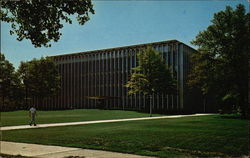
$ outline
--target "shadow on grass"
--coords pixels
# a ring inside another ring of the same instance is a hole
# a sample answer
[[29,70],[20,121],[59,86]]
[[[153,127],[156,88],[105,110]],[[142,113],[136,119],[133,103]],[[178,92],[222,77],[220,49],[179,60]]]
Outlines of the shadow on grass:
[[242,119],[240,115],[238,114],[221,114],[220,116],[221,118],[230,119]]

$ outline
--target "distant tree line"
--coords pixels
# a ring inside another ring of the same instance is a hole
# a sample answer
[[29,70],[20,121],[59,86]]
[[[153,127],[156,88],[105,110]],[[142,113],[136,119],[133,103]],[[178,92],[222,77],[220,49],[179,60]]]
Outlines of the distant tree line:
[[21,62],[17,72],[11,63],[7,60],[5,58],[4,54],[0,53],[0,107],[0,111],[6,111],[22,109],[27,109],[31,103],[31,99],[35,97],[40,99],[41,101],[47,97],[52,96],[56,94],[60,88],[60,76],[56,66],[52,59],[48,57],[39,59],[34,59],[30,61],[26,62]]

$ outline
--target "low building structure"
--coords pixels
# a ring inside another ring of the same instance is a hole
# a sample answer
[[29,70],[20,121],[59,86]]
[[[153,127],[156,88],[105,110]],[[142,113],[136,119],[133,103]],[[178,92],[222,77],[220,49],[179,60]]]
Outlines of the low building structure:
[[150,46],[161,53],[163,59],[166,64],[171,67],[172,74],[177,79],[177,94],[161,95],[157,95],[153,96],[153,112],[170,113],[178,113],[201,112],[205,111],[204,110],[201,94],[194,90],[188,90],[187,83],[188,75],[191,69],[190,59],[190,55],[196,52],[196,50],[185,44],[176,40],[168,40],[170,41],[165,41],[150,43],[127,46],[107,49],[89,51],[77,53],[52,56],[58,67],[58,69],[61,75],[61,90],[57,96],[46,99],[40,108],[49,109],[63,109],[98,108],[102,107],[110,109],[123,109],[130,110],[147,111],[149,108],[149,99],[142,94],[128,95],[128,89],[124,86],[127,82],[132,72],[132,68],[137,66],[138,63],[136,54],[142,49]]

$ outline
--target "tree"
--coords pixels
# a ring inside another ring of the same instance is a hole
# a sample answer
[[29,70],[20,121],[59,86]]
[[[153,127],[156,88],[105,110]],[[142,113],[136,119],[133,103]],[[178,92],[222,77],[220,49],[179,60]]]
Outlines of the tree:
[[158,52],[151,47],[147,47],[149,48],[143,49],[137,54],[139,64],[137,67],[133,68],[134,72],[125,86],[129,88],[128,94],[142,93],[145,95],[150,97],[150,117],[152,114],[152,97],[155,93],[157,95],[165,93],[171,93],[175,92],[175,82],[171,75],[170,69],[167,66],[163,61],[159,52]]
[[90,0],[36,0],[26,0],[14,1],[9,0],[5,1],[1,1],[1,6],[0,19],[5,22],[12,23],[11,27],[10,34],[16,34],[18,42],[24,39],[30,39],[32,43],[35,47],[47,46],[48,47],[52,45],[48,43],[52,41],[57,42],[62,34],[58,31],[63,27],[62,20],[70,24],[72,23],[70,16],[77,14],[77,20],[80,25],[84,25],[89,19],[89,13],[94,14],[93,6]]
[[42,102],[44,98],[52,96],[56,94],[60,88],[60,75],[59,75],[57,67],[51,58],[47,57],[46,58],[42,58],[38,60],[34,59],[28,62],[21,62],[20,66],[18,71],[22,80],[23,84],[25,85],[26,99],[26,105],[28,104],[27,101],[28,98],[35,98],[33,97],[40,98]]
[[195,40],[191,43],[198,46],[198,52],[193,54],[192,59],[194,66],[192,73],[190,75],[189,85],[192,87],[199,87],[205,96],[210,93],[216,94],[218,103],[220,102],[230,106],[237,105],[241,110],[242,117],[246,117],[246,114],[248,106],[247,100],[248,88],[248,71],[249,67],[248,62],[249,58],[250,18],[250,14],[246,12],[243,5],[239,4],[235,10],[228,6],[227,5],[226,9],[215,14],[211,24],[208,28],[197,35]]
[[10,110],[12,108],[16,108],[17,104],[18,100],[19,102],[22,98],[21,93],[21,86],[20,81],[18,77],[18,75],[15,71],[15,69],[11,63],[7,60],[5,58],[4,54],[0,53],[0,91],[1,101],[0,99],[1,106],[0,106],[2,111],[6,110]]

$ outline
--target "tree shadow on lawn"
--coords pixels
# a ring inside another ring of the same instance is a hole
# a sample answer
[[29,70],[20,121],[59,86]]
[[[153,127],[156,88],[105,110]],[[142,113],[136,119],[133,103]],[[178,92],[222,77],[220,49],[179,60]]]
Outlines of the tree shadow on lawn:
[[238,114],[222,114],[220,115],[219,116],[219,117],[227,119],[242,119],[242,117]]

